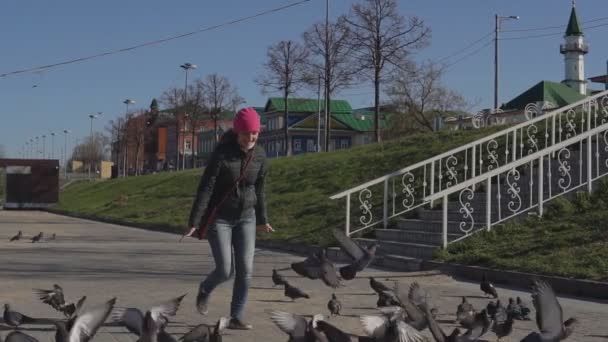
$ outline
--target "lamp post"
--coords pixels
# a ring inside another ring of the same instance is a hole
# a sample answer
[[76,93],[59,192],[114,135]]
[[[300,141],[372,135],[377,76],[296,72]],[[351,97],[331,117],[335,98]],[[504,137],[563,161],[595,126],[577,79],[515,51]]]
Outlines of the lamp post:
[[46,159],[46,151],[45,146],[46,136],[44,133],[42,136],[42,145],[43,143],[42,152],[42,159]]
[[128,145],[128,141],[127,139],[128,135],[129,105],[134,104],[135,104],[135,101],[131,99],[126,99],[122,102],[126,105],[125,120],[125,125],[124,130],[125,132],[123,137],[124,143],[123,164],[123,177],[127,177],[127,165]]
[[67,159],[68,161],[67,154],[67,135],[72,131],[65,129],[63,130],[64,136],[64,159],[64,179],[67,179]]
[[[91,114],[88,116],[90,119],[90,135],[89,150],[89,154],[91,155],[88,156],[90,159],[93,151],[93,137],[92,133],[93,125],[93,120],[98,117],[103,113],[99,112],[96,114]],[[89,160],[88,167],[88,177],[90,180],[91,176],[91,166],[92,162],[93,161]]]
[[[190,63],[185,63],[181,65],[180,64],[180,68],[184,69],[185,73],[185,78],[184,97],[183,101],[184,107],[184,121],[185,117],[187,108],[187,95],[188,73],[189,70],[195,70],[197,67],[197,65]],[[176,170],[180,169],[179,168],[179,148],[180,144],[179,139],[179,128],[178,126],[179,120],[176,120],[177,142],[178,149],[177,151]],[[182,157],[182,162],[183,164],[182,169],[185,169],[185,138],[184,140],[183,147],[183,151],[184,155]],[[185,130],[184,135],[185,137]]]
[[520,18],[519,16],[499,16],[497,13],[495,16],[495,53],[494,60],[495,58],[494,79],[494,111],[498,110],[498,82],[499,72],[498,67],[499,59],[498,46],[499,38],[500,24],[502,20],[516,20]]
[[39,152],[40,154],[39,145],[39,138],[41,137],[37,136],[35,138],[36,146],[35,151],[36,159],[39,159]]
[[30,159],[34,159],[33,155],[34,147],[34,140],[35,139],[31,138],[29,140],[29,149],[28,154],[29,152],[29,157]]
[[53,132],[50,133],[51,137],[51,146],[50,159],[53,159],[54,157],[54,139],[55,133]]

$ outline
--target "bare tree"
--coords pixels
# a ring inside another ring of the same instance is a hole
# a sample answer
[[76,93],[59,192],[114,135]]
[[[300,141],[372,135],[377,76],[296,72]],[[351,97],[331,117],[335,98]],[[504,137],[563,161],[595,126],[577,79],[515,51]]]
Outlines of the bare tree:
[[296,42],[290,40],[286,41],[281,41],[269,47],[267,51],[267,61],[264,66],[264,74],[255,81],[261,86],[264,93],[277,91],[282,93],[284,102],[283,115],[283,130],[286,147],[285,151],[286,155],[291,155],[291,145],[289,142],[288,126],[289,118],[288,98],[304,85],[309,51],[305,48]]
[[88,137],[84,142],[75,146],[72,153],[72,160],[81,160],[84,165],[89,165],[94,166],[99,164],[106,157],[105,148],[109,142],[108,137],[98,132],[94,132],[92,136]]
[[165,91],[161,96],[161,102],[167,107],[173,109],[173,115],[175,123],[175,131],[176,139],[175,146],[176,150],[175,163],[175,169],[178,170],[179,168],[179,150],[180,144],[179,140],[180,134],[179,130],[180,128],[180,118],[185,108],[182,108],[183,101],[184,97],[184,89],[174,87]]
[[399,14],[397,0],[360,0],[361,2],[353,5],[350,13],[344,20],[352,30],[351,42],[356,52],[355,56],[362,71],[367,71],[373,82],[374,86],[375,138],[376,142],[381,141],[379,120],[380,114],[380,88],[383,80],[383,76],[394,70],[389,66],[397,66],[402,65],[404,60],[414,51],[427,45],[430,37],[430,29],[424,24],[423,20],[415,16],[405,17]]
[[397,121],[409,122],[411,129],[433,130],[433,123],[434,116],[451,111],[463,110],[467,105],[465,99],[459,94],[454,91],[447,88],[441,84],[441,69],[431,63],[422,64],[415,72],[409,72],[400,70],[387,91],[398,111],[407,117],[403,118],[396,117]]
[[111,152],[112,160],[115,164],[118,170],[122,170],[122,156],[124,155],[125,147],[126,146],[124,136],[125,138],[126,128],[125,124],[126,120],[124,117],[119,117],[109,121],[105,129],[109,135],[111,144]]
[[327,25],[324,23],[316,23],[307,31],[303,35],[303,39],[306,47],[313,58],[309,63],[307,81],[312,86],[316,86],[319,75],[322,77],[325,87],[325,151],[329,151],[329,147],[331,126],[331,110],[330,106],[332,95],[338,90],[350,87],[354,78],[356,71],[352,62],[353,44],[350,43],[351,37],[350,30],[342,18],[336,23],[330,23]]
[[139,113],[130,118],[127,122],[127,131],[129,132],[127,144],[131,144],[134,148],[135,167],[134,168],[135,175],[140,175],[140,162],[143,158],[142,156],[143,152],[142,149],[147,132],[147,128],[145,110],[140,109],[134,112]]
[[6,156],[5,148],[3,144],[2,146],[0,143],[0,158],[5,158]]
[[198,144],[195,144],[196,140],[195,137],[197,129],[201,122],[209,112],[204,89],[204,85],[201,79],[197,79],[188,88],[187,114],[185,115],[185,119],[189,127],[184,127],[190,129],[191,133],[191,158],[192,168],[196,167],[196,160],[195,149],[198,153]]
[[218,141],[218,120],[221,113],[232,105],[235,98],[238,97],[238,91],[232,87],[229,81],[226,77],[214,73],[205,77],[201,82],[201,86],[205,95],[207,105],[212,119],[214,123],[214,131],[215,145]]

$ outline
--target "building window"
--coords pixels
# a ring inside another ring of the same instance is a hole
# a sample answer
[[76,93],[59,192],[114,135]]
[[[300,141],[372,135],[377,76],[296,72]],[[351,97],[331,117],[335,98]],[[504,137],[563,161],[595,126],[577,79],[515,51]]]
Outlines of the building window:
[[186,141],[185,144],[185,148],[186,150],[190,150],[191,148],[191,141]]
[[294,152],[301,152],[302,150],[301,140],[299,139],[294,139],[294,145],[293,143],[294,148]]
[[307,139],[307,151],[311,152],[314,151],[315,151],[315,141],[312,139]]
[[349,147],[349,143],[348,139],[341,139],[340,148],[343,149],[347,149]]

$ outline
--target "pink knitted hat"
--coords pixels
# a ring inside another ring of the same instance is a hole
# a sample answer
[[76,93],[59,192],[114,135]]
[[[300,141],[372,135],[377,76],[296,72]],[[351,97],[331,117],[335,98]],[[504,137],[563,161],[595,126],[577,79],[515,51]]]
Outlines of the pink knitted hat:
[[260,132],[260,118],[258,112],[253,108],[250,107],[241,109],[236,115],[233,121],[233,129],[236,133],[247,132]]

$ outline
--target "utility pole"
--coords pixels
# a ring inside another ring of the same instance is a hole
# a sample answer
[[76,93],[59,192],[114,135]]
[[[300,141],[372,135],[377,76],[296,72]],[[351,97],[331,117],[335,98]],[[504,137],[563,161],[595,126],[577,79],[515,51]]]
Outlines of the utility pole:
[[494,65],[494,113],[499,107],[498,102],[499,102],[498,98],[499,68],[498,69],[499,61],[499,46],[498,48],[500,26],[501,20],[506,19],[512,19],[516,20],[519,19],[519,16],[499,16],[497,13],[495,16],[495,42]]
[[326,0],[326,7],[325,30],[325,151],[328,152],[330,144],[330,105],[329,101],[330,85],[330,57],[329,50],[330,46],[329,39],[329,0]]
[[321,150],[321,82],[322,76],[320,73],[318,76],[318,102],[317,133],[317,141],[316,152],[320,152]]

